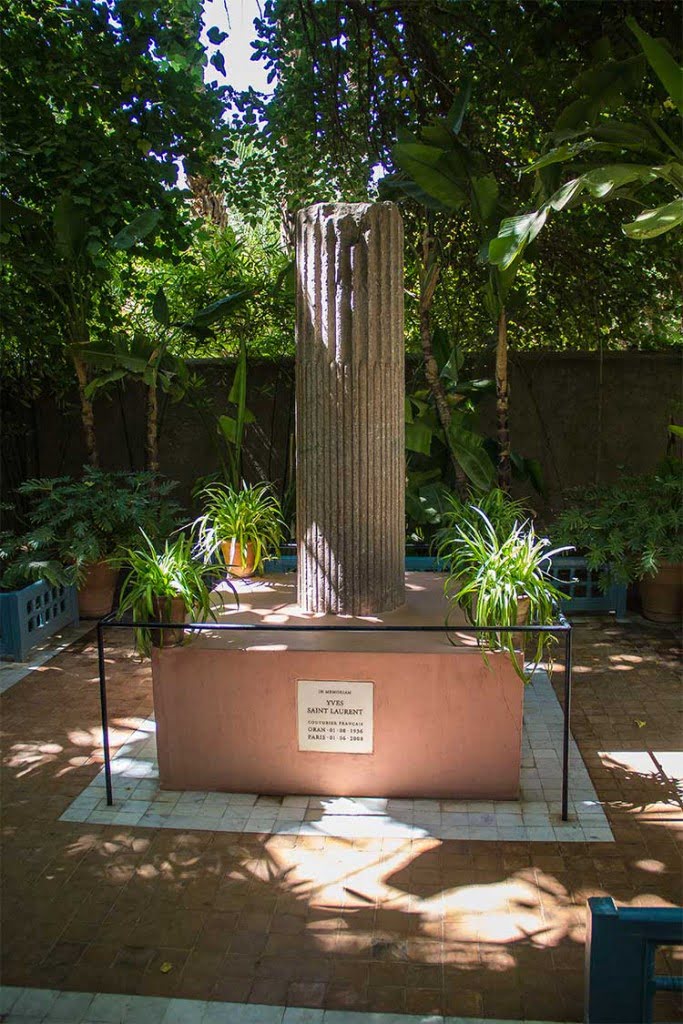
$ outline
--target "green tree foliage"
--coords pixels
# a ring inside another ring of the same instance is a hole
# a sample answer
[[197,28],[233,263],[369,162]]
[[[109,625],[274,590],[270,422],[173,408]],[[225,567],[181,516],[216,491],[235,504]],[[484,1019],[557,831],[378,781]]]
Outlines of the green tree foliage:
[[[616,59],[629,60],[638,45],[624,19],[633,15],[648,34],[677,40],[681,32],[679,3],[611,2],[558,3],[475,0],[459,3],[436,0],[269,0],[264,5],[254,57],[264,61],[274,84],[273,96],[232,95],[237,134],[250,145],[251,165],[225,165],[224,172],[235,203],[241,189],[251,203],[258,189],[272,189],[271,196],[290,210],[311,201],[373,197],[378,179],[392,167],[391,150],[402,130],[413,132],[450,109],[459,83],[473,81],[471,108],[461,130],[464,144],[482,155],[512,213],[530,199],[532,181],[518,172],[538,156],[573,82],[585,66],[587,56],[608,31]],[[592,347],[598,344],[651,346],[669,342],[677,333],[680,303],[677,257],[668,244],[644,256],[605,229],[619,214],[610,209],[549,230],[530,253],[516,291],[507,300],[511,346]],[[479,242],[466,212],[434,223],[442,282],[434,298],[433,315],[466,348],[485,346],[493,341],[488,311],[470,300],[482,276]],[[417,210],[405,212],[408,278],[417,276],[425,218]],[[418,302],[406,305],[409,342],[419,348]],[[584,252],[590,252],[588,282],[580,277]],[[250,166],[260,175],[250,187]],[[620,290],[615,283],[614,267],[624,283]],[[271,168],[264,186],[264,167]]]
[[[503,220],[497,237],[489,245],[488,260],[503,271],[511,267],[542,230],[551,214],[592,199],[599,202],[623,198],[641,212],[633,220],[633,207],[622,229],[629,238],[642,241],[655,238],[679,227],[683,222],[683,152],[680,142],[680,116],[683,111],[683,70],[665,46],[645,33],[633,19],[626,19],[643,52],[618,62],[608,50],[601,60],[583,73],[576,84],[577,98],[561,113],[551,137],[551,149],[525,169],[538,172],[537,194],[544,201],[532,212]],[[663,89],[662,101],[648,96],[643,103],[641,84],[645,61]],[[629,120],[603,116],[614,108],[627,107]],[[572,177],[560,184],[558,180],[559,167],[569,167]]]
[[222,90],[205,88],[202,77],[207,55],[199,42],[201,5],[198,0],[65,0],[28,0],[19,4],[1,0],[4,35],[1,85],[3,94],[2,240],[7,247],[1,294],[9,349],[36,363],[51,359],[51,346],[69,346],[77,374],[91,462],[98,461],[87,393],[88,373],[76,350],[90,343],[93,333],[106,335],[121,319],[121,310],[111,296],[117,255],[142,251],[153,257],[168,256],[188,244],[187,213],[177,181],[181,162],[189,175],[208,165],[221,146]]

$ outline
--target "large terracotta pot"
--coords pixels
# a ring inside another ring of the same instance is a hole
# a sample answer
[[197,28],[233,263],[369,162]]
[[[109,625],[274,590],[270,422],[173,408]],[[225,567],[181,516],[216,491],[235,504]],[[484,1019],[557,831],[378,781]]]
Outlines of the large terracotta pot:
[[651,621],[662,622],[680,622],[683,608],[683,563],[662,562],[657,573],[653,576],[643,578],[639,583],[642,611],[643,616]]
[[86,569],[84,583],[79,587],[78,594],[79,612],[80,616],[88,618],[100,618],[110,613],[118,579],[119,570],[111,567],[108,563],[101,561],[92,564]]
[[243,578],[251,577],[254,573],[255,569],[255,552],[254,545],[249,541],[246,546],[246,558],[243,558],[241,547],[234,538],[233,540],[221,543],[221,547],[226,566],[229,574],[234,577]]
[[[186,618],[186,609],[183,599],[179,597],[153,597],[154,614],[156,619],[163,622],[184,622]],[[184,632],[182,628],[177,629],[166,628],[162,629],[150,629],[152,647],[168,647],[182,645],[184,638]]]

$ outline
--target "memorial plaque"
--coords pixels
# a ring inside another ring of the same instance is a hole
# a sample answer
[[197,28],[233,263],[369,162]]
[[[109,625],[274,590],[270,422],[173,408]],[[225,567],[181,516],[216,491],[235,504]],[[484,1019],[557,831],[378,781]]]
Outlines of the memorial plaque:
[[298,746],[301,751],[337,752],[350,753],[373,753],[373,697],[374,683],[367,681],[334,681],[298,680]]

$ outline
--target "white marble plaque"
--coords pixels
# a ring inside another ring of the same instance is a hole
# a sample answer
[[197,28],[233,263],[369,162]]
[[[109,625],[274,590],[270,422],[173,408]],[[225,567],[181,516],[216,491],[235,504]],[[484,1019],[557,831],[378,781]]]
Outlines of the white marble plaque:
[[298,744],[301,751],[341,752],[346,753],[373,753],[373,697],[374,683],[367,681],[334,681],[298,680]]

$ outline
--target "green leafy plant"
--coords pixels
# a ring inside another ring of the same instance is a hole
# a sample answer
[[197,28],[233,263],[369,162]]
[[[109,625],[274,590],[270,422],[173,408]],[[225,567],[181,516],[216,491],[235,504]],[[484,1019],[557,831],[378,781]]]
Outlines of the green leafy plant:
[[[429,541],[434,531],[444,524],[450,496],[454,494],[461,498],[461,506],[466,509],[473,500],[472,493],[483,494],[494,488],[497,446],[495,441],[481,434],[478,424],[478,405],[481,399],[496,389],[494,381],[486,378],[466,379],[462,372],[465,360],[465,353],[442,328],[436,328],[433,333],[434,356],[444,397],[449,409],[450,423],[445,433],[431,389],[422,386],[410,390],[405,399],[405,426],[407,470],[406,511],[408,537],[415,542]],[[518,479],[529,480],[541,494],[544,490],[542,472],[538,461],[510,452],[512,475]],[[454,474],[454,460],[460,471]]]
[[253,545],[254,572],[260,571],[265,558],[278,554],[285,526],[279,501],[272,493],[268,484],[263,483],[252,486],[243,485],[239,490],[227,484],[215,483],[207,486],[198,494],[206,511],[192,523],[198,534],[197,549],[207,561],[224,545],[235,540],[243,562],[247,561],[247,546]]
[[615,483],[583,487],[572,492],[570,504],[557,520],[552,534],[561,542],[570,542],[585,555],[590,568],[600,572],[600,583],[604,589],[612,583],[627,583],[655,574],[662,561],[676,562],[683,561],[683,473],[680,461],[673,458],[666,460],[653,474],[638,476],[625,476]]
[[[195,382],[183,358],[171,351],[172,346],[179,347],[183,338],[192,335],[204,341],[212,337],[214,328],[244,302],[248,293],[243,290],[220,298],[180,322],[172,321],[167,297],[162,286],[156,292],[151,308],[130,335],[123,332],[114,333],[112,338],[95,345],[91,343],[78,349],[79,358],[99,369],[99,373],[91,379],[85,390],[88,401],[99,390],[126,378],[138,380],[147,387],[147,414],[146,467],[152,472],[159,472],[159,415],[158,397],[159,389],[177,401],[188,393]],[[133,319],[130,313],[127,320]]]
[[512,499],[506,492],[499,488],[494,488],[486,493],[480,494],[470,494],[468,500],[464,501],[454,494],[449,494],[445,500],[445,509],[442,515],[442,527],[435,536],[434,545],[437,552],[437,557],[450,562],[454,552],[454,546],[458,541],[457,527],[473,526],[478,529],[481,525],[481,515],[484,514],[494,530],[500,543],[510,536],[518,523],[530,518],[532,512],[524,501]]
[[[173,540],[167,539],[159,552],[145,532],[141,531],[144,542],[141,547],[124,549],[115,560],[119,566],[128,568],[128,573],[121,591],[118,613],[119,619],[130,610],[135,622],[167,620],[172,614],[171,600],[180,598],[185,612],[192,622],[216,619],[215,609],[212,605],[210,588],[207,584],[216,573],[216,567],[197,561],[193,556],[193,547],[191,539],[181,534]],[[135,627],[136,646],[140,654],[149,655],[153,639],[152,628],[143,626]],[[157,644],[162,647],[168,630],[157,630]],[[219,594],[222,607],[223,597]]]
[[0,591],[12,591],[21,589],[40,579],[54,585],[73,583],[72,574],[57,561],[51,558],[42,550],[34,544],[30,543],[27,538],[19,536],[10,531],[1,531],[0,536]]
[[59,563],[68,569],[69,582],[82,583],[86,567],[90,564],[116,556],[121,550],[134,544],[141,528],[153,539],[168,536],[178,524],[180,508],[169,496],[176,485],[175,481],[161,480],[149,473],[106,472],[86,466],[81,480],[64,477],[27,480],[20,486],[19,492],[32,501],[28,517],[30,528],[24,540],[28,548],[44,552],[45,558]]
[[221,459],[223,475],[233,489],[238,490],[242,475],[242,460],[245,425],[254,421],[254,415],[246,406],[247,368],[247,354],[246,343],[242,337],[239,347],[239,354],[232,384],[228,397],[229,406],[234,406],[233,415],[221,415],[218,419],[218,433],[225,445],[226,462],[221,448]]
[[[625,20],[640,45],[641,53],[618,62],[609,53],[606,59],[583,72],[576,84],[577,98],[562,112],[552,133],[550,150],[523,170],[538,172],[538,197],[543,200],[534,211],[502,220],[498,233],[489,245],[488,259],[504,273],[513,267],[544,226],[551,214],[593,199],[600,203],[621,198],[641,209],[636,218],[622,224],[623,233],[634,240],[648,240],[680,227],[683,222],[683,155],[679,142],[680,127],[675,118],[683,114],[683,70],[666,47],[642,30],[633,17]],[[642,79],[646,61],[666,96],[661,106],[642,102]],[[629,113],[632,120],[602,119],[604,109],[624,105],[630,96],[636,96]],[[568,166],[580,171],[560,185],[557,170]],[[671,120],[675,138],[670,137],[663,125]]]
[[[550,570],[552,557],[567,548],[549,550],[550,541],[535,534],[533,524],[528,521],[515,522],[507,534],[502,530],[503,519],[495,526],[481,508],[472,507],[473,516],[462,525],[454,525],[451,537],[442,539],[441,550],[448,556],[448,573],[445,583],[445,592],[449,605],[449,618],[454,608],[462,608],[471,624],[490,627],[507,627],[526,624],[552,625],[556,607],[563,596],[552,581]],[[479,644],[488,650],[509,652],[516,673],[527,682],[531,675],[517,661],[516,650],[524,636],[502,630],[477,636]],[[533,668],[554,641],[552,634],[539,632],[534,635]]]
[[[404,131],[392,151],[392,160],[400,172],[383,181],[383,188],[388,194],[399,193],[422,204],[429,211],[446,213],[450,216],[465,211],[477,236],[481,254],[486,253],[506,204],[500,193],[500,183],[490,168],[486,155],[467,144],[462,130],[472,91],[472,81],[463,81],[446,116],[433,118],[416,137]],[[482,288],[483,305],[496,327],[495,386],[496,391],[498,484],[509,491],[512,471],[508,415],[509,396],[507,322],[506,304],[522,259],[512,261],[503,269],[491,263]],[[441,422],[450,442],[452,418],[445,408],[444,393],[430,368],[435,359],[427,338],[429,318],[423,324],[423,346],[427,370]],[[424,304],[435,292],[441,269],[427,230],[423,245],[423,274],[421,290]],[[468,476],[473,479],[468,468],[473,452],[467,450],[463,467]],[[463,455],[454,443],[453,451],[456,459],[461,462]],[[460,426],[456,423],[456,437]]]

